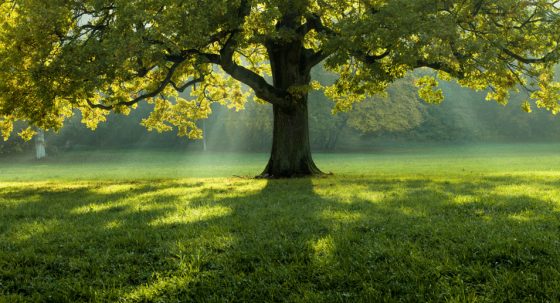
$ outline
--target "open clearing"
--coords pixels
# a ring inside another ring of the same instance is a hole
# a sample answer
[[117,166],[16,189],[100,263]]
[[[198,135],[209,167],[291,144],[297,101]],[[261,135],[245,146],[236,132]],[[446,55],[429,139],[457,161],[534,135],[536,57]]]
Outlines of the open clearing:
[[200,154],[191,155],[174,152],[72,152],[37,164],[23,159],[0,159],[0,302],[181,302],[276,301],[321,302],[424,301],[478,302],[522,301],[527,302],[560,301],[560,145],[531,144],[385,150],[375,154],[320,154],[315,157],[319,167],[337,174],[323,178],[288,180],[257,180],[245,177],[258,174],[266,162],[266,155]]

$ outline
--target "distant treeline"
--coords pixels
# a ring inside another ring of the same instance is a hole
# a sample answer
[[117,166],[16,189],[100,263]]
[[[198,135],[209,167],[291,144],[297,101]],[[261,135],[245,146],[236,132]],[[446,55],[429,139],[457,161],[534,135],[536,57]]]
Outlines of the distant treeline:
[[[412,78],[406,78],[392,85],[386,97],[373,98],[355,105],[353,111],[332,115],[332,103],[320,92],[312,92],[310,96],[310,123],[312,148],[317,151],[343,151],[370,150],[382,145],[393,144],[443,142],[504,142],[557,141],[560,137],[560,119],[543,110],[536,109],[530,114],[520,108],[526,97],[522,94],[513,97],[507,106],[485,101],[485,93],[469,91],[449,82],[440,83],[447,99],[440,105],[426,104],[417,97]],[[161,133],[149,132],[139,123],[151,112],[151,104],[141,104],[128,116],[113,114],[93,132],[80,123],[80,116],[74,116],[59,133],[48,132],[46,137],[47,152],[54,153],[66,150],[100,148],[114,149],[127,148],[177,148],[191,150],[202,150],[202,140],[191,140],[176,136],[176,132]],[[272,131],[272,110],[270,105],[263,105],[250,101],[244,111],[236,112],[217,106],[213,108],[213,114],[199,126],[205,130],[207,149],[213,151],[266,151],[270,148]],[[19,152],[32,148],[33,142],[26,143],[14,136],[10,141],[0,143],[0,154]],[[315,78],[328,82],[329,75],[315,72]]]

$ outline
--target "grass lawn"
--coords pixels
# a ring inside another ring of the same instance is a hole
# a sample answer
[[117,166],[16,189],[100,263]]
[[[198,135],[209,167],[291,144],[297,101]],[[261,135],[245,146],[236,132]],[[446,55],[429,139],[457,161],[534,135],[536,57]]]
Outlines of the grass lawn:
[[533,145],[496,145],[383,150],[374,154],[318,154],[316,159],[320,167],[336,175],[323,178],[287,180],[257,180],[245,177],[256,175],[265,165],[267,155],[187,154],[172,152],[74,152],[36,163],[23,158],[0,159],[0,302],[368,302],[383,301],[510,302],[560,302],[560,145]]

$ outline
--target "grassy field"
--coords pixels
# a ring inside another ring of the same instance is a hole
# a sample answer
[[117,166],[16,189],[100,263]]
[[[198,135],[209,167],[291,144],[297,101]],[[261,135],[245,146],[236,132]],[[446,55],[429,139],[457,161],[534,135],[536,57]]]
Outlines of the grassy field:
[[317,154],[316,159],[320,167],[336,175],[323,178],[288,180],[257,180],[246,177],[256,175],[265,165],[267,155],[200,154],[154,151],[72,152],[41,162],[32,162],[23,157],[0,160],[0,302],[372,302],[377,301],[514,302],[560,302],[560,145],[533,145],[478,146],[398,148],[383,150],[373,154]]
[[[267,154],[199,153],[189,153],[173,151],[117,150],[113,151],[81,151],[66,153],[54,156],[45,161],[33,161],[31,153],[16,157],[0,158],[0,181],[89,180],[109,180],[174,179],[190,178],[241,177],[253,177],[262,171],[268,159]],[[387,176],[436,175],[441,176],[473,174],[552,174],[560,174],[560,144],[530,144],[524,145],[497,144],[493,145],[429,146],[384,148],[374,153],[347,153],[327,154],[315,153],[314,157],[320,168],[326,172],[332,172],[339,176]]]

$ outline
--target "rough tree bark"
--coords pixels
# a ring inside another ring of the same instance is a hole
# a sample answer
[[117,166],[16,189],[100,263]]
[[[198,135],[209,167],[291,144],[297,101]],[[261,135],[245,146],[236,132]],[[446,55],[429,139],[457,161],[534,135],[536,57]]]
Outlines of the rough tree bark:
[[308,121],[307,96],[305,96],[294,105],[288,109],[277,106],[273,106],[274,117],[273,136],[273,140],[271,154],[268,164],[262,174],[261,177],[284,178],[309,176],[323,174],[315,164],[312,158],[310,146]]
[[[261,176],[269,178],[285,178],[318,175],[322,174],[312,159],[309,136],[308,113],[308,94],[305,87],[309,85],[311,80],[310,70],[312,66],[306,60],[305,50],[301,41],[295,41],[291,43],[281,44],[271,43],[267,46],[273,77],[273,86],[280,90],[287,91],[289,101],[287,105],[273,105],[274,120],[273,127],[273,141],[270,159]],[[300,90],[297,88],[305,88]]]

